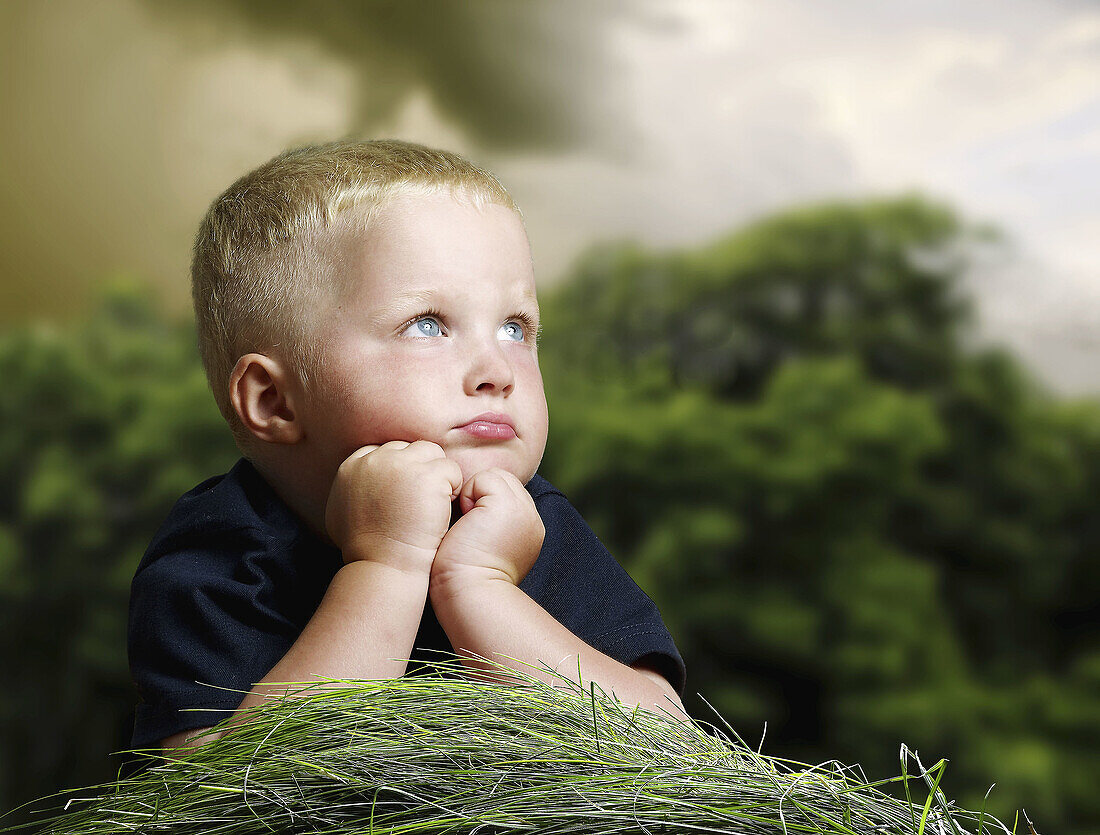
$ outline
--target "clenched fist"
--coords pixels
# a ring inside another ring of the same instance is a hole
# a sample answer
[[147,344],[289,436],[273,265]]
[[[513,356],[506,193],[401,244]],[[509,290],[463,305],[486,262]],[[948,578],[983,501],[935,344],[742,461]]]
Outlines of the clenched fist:
[[546,530],[529,493],[512,473],[496,467],[476,473],[463,484],[458,494],[459,508],[463,514],[451,527],[440,544],[431,573],[431,586],[458,586],[468,581],[478,582],[487,578],[504,579],[517,586],[537,559]]
[[420,440],[415,442],[391,441],[379,446],[365,446],[355,451],[340,466],[331,488],[326,507],[326,528],[333,541],[341,550],[345,563],[363,559],[382,562],[405,571],[430,571],[437,551],[448,529],[452,502],[462,487],[461,469],[456,462],[447,459],[443,449],[435,443]]

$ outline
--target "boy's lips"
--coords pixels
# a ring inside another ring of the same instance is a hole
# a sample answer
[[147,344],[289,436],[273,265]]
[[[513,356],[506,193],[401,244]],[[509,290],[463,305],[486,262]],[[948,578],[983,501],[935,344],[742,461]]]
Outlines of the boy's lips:
[[455,428],[475,437],[488,440],[509,440],[517,437],[513,420],[507,415],[502,413],[488,412],[477,416],[468,422]]

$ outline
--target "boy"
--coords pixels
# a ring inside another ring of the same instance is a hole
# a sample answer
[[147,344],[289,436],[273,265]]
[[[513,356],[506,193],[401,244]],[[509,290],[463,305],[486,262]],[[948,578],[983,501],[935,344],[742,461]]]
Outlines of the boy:
[[149,547],[131,586],[129,661],[140,696],[132,745],[174,748],[195,739],[231,711],[252,707],[285,683],[324,678],[399,678],[425,650],[455,650],[472,669],[480,658],[549,666],[649,709],[680,709],[684,665],[655,607],[613,560],[558,490],[536,475],[547,437],[547,410],[537,359],[538,308],[528,240],[519,210],[497,179],[458,156],[401,141],[311,146],[282,154],[233,184],[209,209],[196,240],[192,277],[200,349],[211,388],[244,456],[227,475],[210,479],[181,498]]

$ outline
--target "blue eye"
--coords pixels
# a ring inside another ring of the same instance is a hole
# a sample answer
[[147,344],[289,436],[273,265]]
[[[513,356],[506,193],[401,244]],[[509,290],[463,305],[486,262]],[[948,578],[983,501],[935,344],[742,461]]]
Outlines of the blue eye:
[[431,317],[425,316],[412,323],[411,327],[415,329],[417,336],[432,337],[441,335],[441,328],[437,320]]
[[501,327],[500,331],[504,339],[519,342],[524,341],[524,329],[518,322],[508,322]]

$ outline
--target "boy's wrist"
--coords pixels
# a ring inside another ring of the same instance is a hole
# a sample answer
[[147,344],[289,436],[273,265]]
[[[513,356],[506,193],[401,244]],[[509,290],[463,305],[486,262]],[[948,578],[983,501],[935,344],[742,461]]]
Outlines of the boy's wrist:
[[354,597],[358,598],[360,594],[377,595],[381,589],[385,598],[391,602],[416,599],[420,601],[426,600],[429,586],[429,575],[417,569],[408,570],[398,566],[370,560],[356,560],[347,563],[337,572],[336,577]]
[[485,600],[489,596],[500,594],[504,590],[516,588],[519,584],[505,572],[497,568],[474,565],[450,565],[445,568],[435,567],[431,571],[428,591],[429,597],[437,614],[441,611],[462,604]]
[[422,548],[394,540],[353,543],[341,549],[341,554],[345,565],[360,563],[379,564],[406,574],[427,578],[431,572],[436,553],[435,549]]

